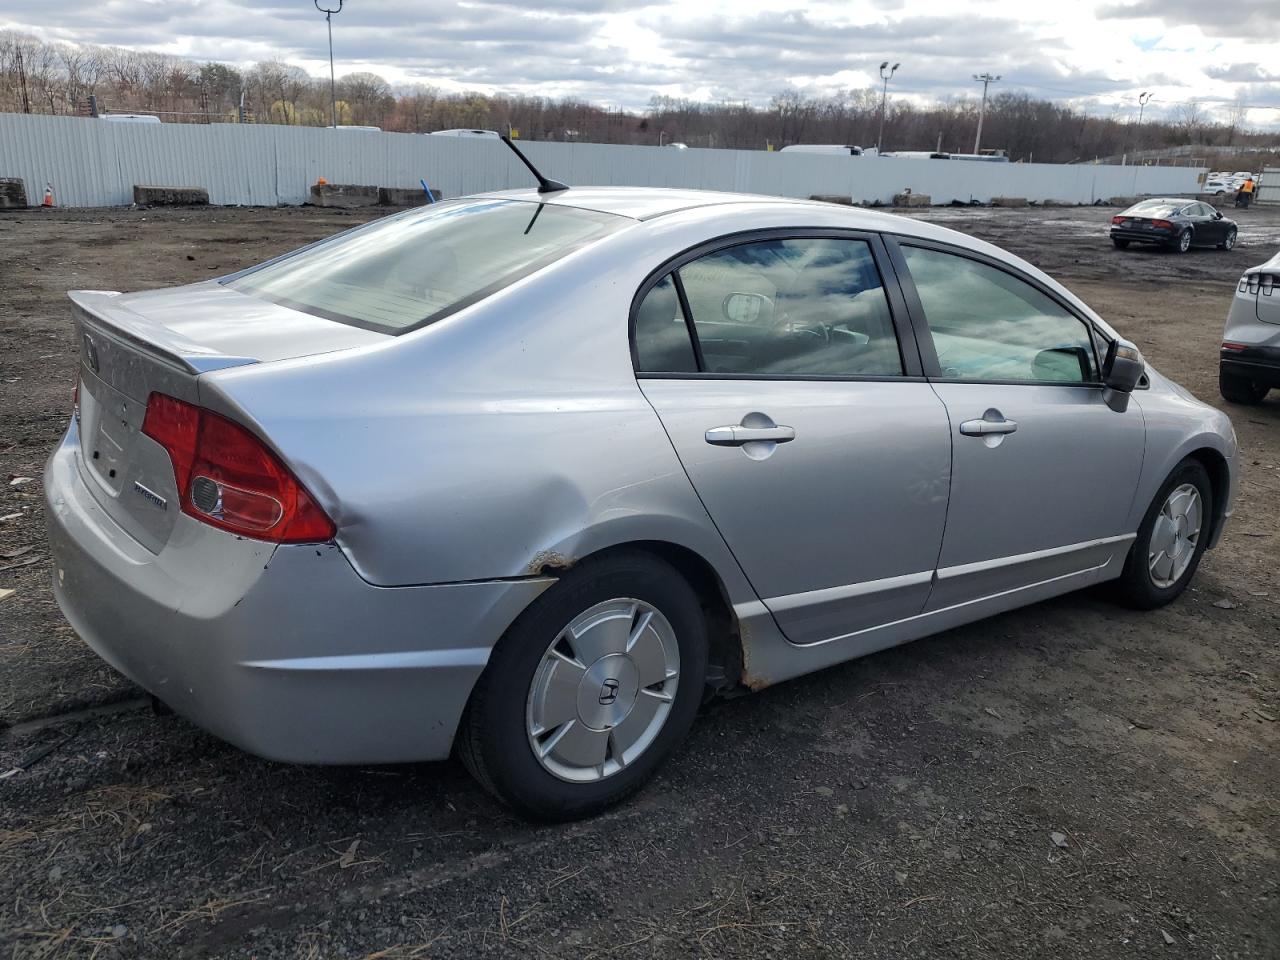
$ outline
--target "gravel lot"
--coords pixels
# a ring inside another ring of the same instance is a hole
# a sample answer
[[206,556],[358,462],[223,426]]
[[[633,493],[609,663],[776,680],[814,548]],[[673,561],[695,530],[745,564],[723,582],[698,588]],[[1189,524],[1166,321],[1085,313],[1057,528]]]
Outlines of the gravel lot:
[[[367,215],[305,209],[0,213],[0,478],[34,477],[32,482],[0,485],[0,586],[17,592],[0,603],[0,773],[52,746],[54,751],[0,784],[0,957],[754,957],[1280,957],[1280,519],[1280,393],[1258,408],[1229,407],[1242,445],[1243,480],[1235,519],[1182,600],[1150,615],[1119,609],[1092,592],[1067,596],[705,709],[687,745],[637,800],[585,824],[533,828],[500,809],[452,763],[369,769],[298,768],[244,756],[173,716],[153,716],[134,688],[95,658],[63,622],[50,595],[39,474],[69,415],[76,354],[64,291],[71,288],[140,289],[213,277],[356,223]],[[1216,405],[1217,345],[1235,278],[1280,246],[1280,211],[1239,211],[1241,244],[1232,252],[1113,251],[1103,232],[1111,209],[921,211],[921,215],[997,242],[1054,273],[1141,346],[1151,363]]]

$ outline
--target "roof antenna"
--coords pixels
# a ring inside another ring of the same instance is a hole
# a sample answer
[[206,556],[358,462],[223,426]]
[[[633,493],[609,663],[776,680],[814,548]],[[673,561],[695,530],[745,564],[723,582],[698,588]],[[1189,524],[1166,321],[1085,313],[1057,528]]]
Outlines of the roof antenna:
[[568,185],[554,180],[549,179],[542,174],[515,145],[509,136],[504,135],[499,138],[515,153],[537,180],[539,184],[538,193],[548,193],[561,191],[569,189]]

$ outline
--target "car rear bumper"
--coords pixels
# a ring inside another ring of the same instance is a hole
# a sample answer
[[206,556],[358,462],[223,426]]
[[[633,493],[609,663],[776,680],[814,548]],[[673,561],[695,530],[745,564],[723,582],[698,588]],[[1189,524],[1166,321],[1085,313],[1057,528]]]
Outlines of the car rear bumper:
[[1221,371],[1257,382],[1274,388],[1280,387],[1280,347],[1264,346],[1246,346],[1240,350],[1223,350],[1220,354]]
[[1111,238],[1133,242],[1164,244],[1170,244],[1175,241],[1177,234],[1172,231],[1119,229],[1113,227],[1110,231]]
[[106,661],[189,720],[245,750],[270,759],[307,763],[375,763],[441,759],[448,755],[460,716],[493,646],[516,615],[554,581],[545,578],[392,588],[374,587],[358,577],[340,550],[331,545],[275,545],[236,537],[179,515],[168,543],[154,555],[126,533],[97,503],[80,473],[76,455],[79,440],[74,423],[44,471],[56,601],[73,628]]

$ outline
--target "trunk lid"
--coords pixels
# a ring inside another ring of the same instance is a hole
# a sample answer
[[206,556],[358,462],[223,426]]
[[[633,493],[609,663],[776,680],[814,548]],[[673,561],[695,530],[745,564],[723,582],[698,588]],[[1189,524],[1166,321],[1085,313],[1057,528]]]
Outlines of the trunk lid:
[[157,391],[197,404],[200,375],[236,366],[325,353],[385,341],[387,335],[337,323],[254,298],[214,282],[126,295],[107,291],[71,291],[80,352],[79,421],[81,474],[96,500],[115,521],[154,554],[167,544],[181,508],[172,466],[166,450],[141,432],[148,396]]

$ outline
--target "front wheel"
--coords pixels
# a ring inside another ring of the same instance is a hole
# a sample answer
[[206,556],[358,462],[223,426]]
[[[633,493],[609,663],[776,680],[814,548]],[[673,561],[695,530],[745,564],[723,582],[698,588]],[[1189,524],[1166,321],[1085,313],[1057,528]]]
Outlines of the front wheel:
[[1206,469],[1199,461],[1188,459],[1177,466],[1158,492],[1146,514],[1129,553],[1121,576],[1115,583],[1115,593],[1121,602],[1138,609],[1153,609],[1169,603],[1178,597],[1189,583],[1208,544],[1213,506],[1212,486]]
[[638,550],[586,561],[567,573],[520,616],[497,645],[469,703],[458,736],[458,751],[466,767],[487,790],[522,814],[539,820],[560,821],[588,816],[618,802],[637,790],[686,736],[701,699],[707,660],[706,626],[697,595],[684,578],[666,562]]
[[1248,378],[1227,372],[1220,367],[1219,382],[1221,395],[1227,400],[1234,403],[1245,405],[1255,405],[1261,402],[1269,391],[1269,387],[1257,384]]
[[1228,251],[1234,248],[1237,238],[1237,230],[1232,227],[1228,232],[1221,243],[1217,244],[1219,248]]

